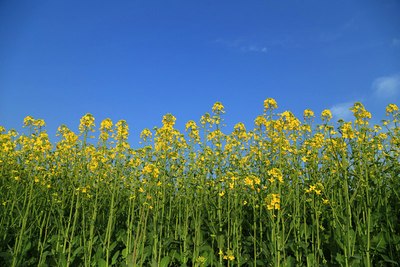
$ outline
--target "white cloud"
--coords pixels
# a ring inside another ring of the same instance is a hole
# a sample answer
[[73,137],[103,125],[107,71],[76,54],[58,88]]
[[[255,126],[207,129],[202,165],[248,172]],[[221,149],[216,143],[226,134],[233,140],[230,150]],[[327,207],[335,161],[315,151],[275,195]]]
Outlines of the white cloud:
[[331,107],[330,109],[334,118],[338,120],[338,119],[342,119],[346,121],[347,121],[351,120],[353,115],[350,109],[353,105],[355,103],[351,102],[347,102],[343,103],[337,104]]
[[267,53],[268,49],[266,47],[253,45],[248,45],[250,46],[242,46],[241,49],[242,51],[247,52],[252,52]]
[[399,47],[400,45],[400,39],[396,38],[393,38],[392,41],[392,46],[397,47]]
[[376,79],[375,80],[372,85],[372,87],[374,91],[375,96],[381,98],[389,98],[397,96],[400,92],[400,74],[393,74],[395,75],[381,77]]
[[249,52],[266,53],[268,52],[268,48],[265,46],[261,46],[257,44],[252,44],[241,39],[238,39],[233,41],[225,40],[221,38],[215,40],[215,42],[227,47],[237,49],[243,52]]

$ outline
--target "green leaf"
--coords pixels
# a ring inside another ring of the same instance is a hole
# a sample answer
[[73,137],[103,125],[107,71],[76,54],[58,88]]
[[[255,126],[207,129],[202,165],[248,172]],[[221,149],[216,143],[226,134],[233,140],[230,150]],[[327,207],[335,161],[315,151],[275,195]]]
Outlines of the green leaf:
[[101,258],[100,257],[97,261],[97,266],[99,267],[103,267],[107,266],[107,264],[105,260]]
[[202,252],[206,251],[211,252],[213,251],[213,248],[209,245],[204,245],[200,247],[199,251]]
[[295,258],[291,256],[290,256],[285,259],[284,260],[282,266],[287,267],[294,267],[296,262],[295,263]]
[[110,253],[117,245],[117,241],[113,242],[110,246],[109,249]]
[[335,258],[336,260],[340,265],[340,266],[344,266],[345,264],[345,259],[344,255],[338,253]]
[[62,266],[66,266],[67,265],[67,261],[65,257],[65,256],[60,254],[60,259],[59,259],[61,264],[58,265]]
[[360,266],[361,264],[362,257],[360,255],[356,254],[356,255],[351,256],[349,261],[349,265],[352,266]]
[[307,264],[307,266],[315,266],[315,258],[313,253],[309,253],[311,254],[308,254],[306,258]]
[[381,255],[385,262],[392,263],[390,264],[398,265],[398,263],[397,262],[392,260],[386,255]]
[[224,247],[225,242],[225,238],[226,239],[224,235],[218,235],[218,237],[217,242],[219,247]]
[[380,252],[384,252],[387,245],[387,243],[384,237],[384,233],[382,232],[379,233],[379,234],[372,237],[371,242],[371,247],[375,250]]
[[168,266],[170,262],[170,257],[168,256],[166,256],[161,259],[159,267],[166,267]]
[[23,255],[24,254],[30,249],[32,244],[31,243],[29,240],[25,245],[23,250],[22,251]]
[[112,264],[111,262],[112,265],[116,264],[118,257],[120,253],[119,249],[114,255],[112,258]]
[[123,258],[126,259],[127,255],[128,255],[128,251],[127,248],[125,248],[121,251],[123,252],[121,253]]
[[82,250],[83,252],[84,247],[82,246],[80,247],[79,247],[76,249],[74,251],[72,255],[73,260],[74,259],[78,253],[79,254]]
[[172,250],[169,254],[170,254],[172,258],[178,260],[176,261],[180,262],[182,261],[182,257],[180,253],[179,254],[176,250]]

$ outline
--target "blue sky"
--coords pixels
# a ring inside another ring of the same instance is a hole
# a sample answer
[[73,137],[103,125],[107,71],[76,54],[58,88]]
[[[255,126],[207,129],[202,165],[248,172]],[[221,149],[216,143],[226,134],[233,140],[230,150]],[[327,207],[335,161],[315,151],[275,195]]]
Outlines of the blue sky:
[[214,102],[221,101],[226,109],[227,133],[236,122],[244,122],[248,128],[253,128],[253,119],[263,111],[263,100],[271,96],[278,101],[279,111],[290,110],[300,117],[304,109],[309,108],[318,113],[329,107],[337,117],[348,118],[348,106],[355,101],[362,101],[378,123],[384,116],[384,109],[387,103],[400,103],[400,0],[375,0],[335,1],[319,0],[289,1],[257,0],[251,1],[195,0],[67,1],[0,1],[0,125],[21,131],[23,118],[28,115],[44,119],[50,134],[54,136],[58,125],[65,124],[76,131],[81,116],[89,112],[95,116],[97,125],[106,118],[127,120],[131,130],[130,141],[135,145],[141,130],[160,125],[163,114],[171,113],[177,117],[177,127],[181,129],[188,120],[198,121],[201,115],[210,111]]

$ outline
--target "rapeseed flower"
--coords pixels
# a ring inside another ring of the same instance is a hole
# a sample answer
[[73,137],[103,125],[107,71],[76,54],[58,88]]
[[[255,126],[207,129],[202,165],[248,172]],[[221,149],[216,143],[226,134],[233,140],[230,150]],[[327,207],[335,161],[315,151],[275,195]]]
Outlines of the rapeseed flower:
[[362,103],[358,102],[356,102],[350,110],[354,113],[353,114],[356,118],[356,119],[355,123],[361,125],[368,125],[368,120],[372,117],[371,113],[366,110]]
[[304,109],[303,115],[305,119],[308,119],[314,117],[314,112],[312,110],[308,109],[306,109],[305,111]]
[[268,210],[279,210],[280,208],[280,195],[278,194],[269,194],[265,199],[266,205]]
[[233,255],[233,251],[229,250],[227,250],[227,252],[223,257],[223,259],[230,261],[231,261],[235,260],[235,256]]
[[217,114],[221,114],[225,113],[224,108],[224,107],[221,102],[218,102],[214,103],[214,104],[212,108],[213,113]]
[[272,183],[276,180],[277,180],[281,183],[283,183],[283,175],[281,170],[277,168],[273,168],[269,170],[268,169],[267,174],[271,177],[268,180]]
[[332,114],[330,110],[326,109],[324,110],[323,110],[321,114],[321,118],[322,120],[327,122],[331,120],[332,118]]
[[266,98],[268,99],[264,100],[264,109],[267,110],[277,109],[278,107],[276,100],[272,98]]
[[33,122],[36,120],[31,116],[26,116],[24,119],[23,123],[25,128],[26,127],[33,125]]
[[152,137],[152,132],[147,128],[143,130],[140,134],[140,138],[144,140],[145,141],[146,141]]
[[112,128],[113,124],[111,120],[112,119],[107,118],[101,122],[100,129],[100,133],[101,131],[99,138],[103,141],[104,141],[108,140],[109,136],[109,135],[113,130]]
[[188,132],[189,136],[194,142],[198,143],[200,142],[199,129],[197,125],[194,121],[190,120],[192,121],[188,121],[185,126],[185,130]]
[[399,109],[397,105],[395,104],[389,104],[388,106],[387,104],[386,111],[386,115],[392,114],[399,111]]
[[343,138],[348,139],[353,139],[355,136],[354,131],[352,127],[352,123],[350,122],[346,122],[348,123],[344,123],[341,128]]
[[129,133],[129,128],[127,122],[124,120],[120,120],[116,123],[115,128],[116,126],[116,133],[114,134],[114,138],[119,141],[122,141],[127,140]]
[[79,130],[81,133],[89,131],[94,131],[95,123],[94,125],[95,119],[92,114],[88,113],[87,114],[83,116],[80,120]]

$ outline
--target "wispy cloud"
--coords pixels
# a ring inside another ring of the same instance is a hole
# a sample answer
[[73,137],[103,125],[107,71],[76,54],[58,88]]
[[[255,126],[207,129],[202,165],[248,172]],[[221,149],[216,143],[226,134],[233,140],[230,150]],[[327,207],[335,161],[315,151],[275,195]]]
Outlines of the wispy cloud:
[[343,34],[344,33],[338,32],[324,32],[319,34],[318,41],[325,43],[328,43],[336,41],[341,38],[342,38]]
[[340,103],[333,106],[330,109],[334,118],[338,120],[338,119],[342,119],[346,121],[351,120],[352,118],[352,113],[350,110],[354,103],[352,102],[343,102],[345,103]]
[[254,52],[267,53],[268,50],[267,47],[263,46],[251,45],[247,45],[249,46],[242,46],[241,49],[242,51],[247,52]]
[[393,102],[397,101],[400,97],[400,73],[395,73],[395,74],[379,77],[373,80],[371,88],[365,95],[354,98],[353,97],[353,101],[349,101],[336,104],[330,107],[333,117],[337,120],[342,119],[346,121],[350,121],[354,119],[353,114],[350,109],[354,104],[356,102],[360,102],[368,105],[365,107],[371,107],[375,110],[382,109],[382,104],[388,105],[387,104],[388,101]]
[[400,39],[398,38],[393,38],[391,43],[392,45],[392,46],[396,47],[400,47]]
[[334,42],[337,41],[342,38],[358,29],[357,19],[356,17],[352,17],[347,21],[335,28],[330,31],[328,31],[320,33],[317,39],[319,42],[328,43]]
[[265,53],[269,52],[267,46],[263,45],[255,44],[248,42],[245,41],[241,39],[230,41],[220,38],[215,41],[215,42],[224,46],[242,51],[243,52],[252,52],[261,53]]
[[374,80],[372,86],[374,93],[375,96],[381,98],[385,99],[394,97],[400,94],[400,73],[399,73],[389,76],[380,77]]

